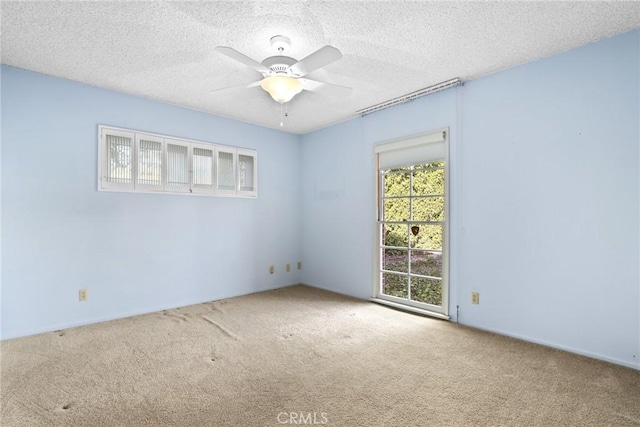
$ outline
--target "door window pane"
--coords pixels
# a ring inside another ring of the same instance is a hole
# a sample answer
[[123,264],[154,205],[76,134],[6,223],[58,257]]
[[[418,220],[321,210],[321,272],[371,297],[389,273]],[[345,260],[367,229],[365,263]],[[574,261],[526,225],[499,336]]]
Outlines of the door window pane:
[[384,224],[382,228],[382,244],[385,246],[392,246],[407,247],[408,245],[407,225],[401,224]]
[[411,224],[410,247],[417,249],[431,249],[442,250],[442,225]]
[[384,197],[397,196],[410,196],[410,173],[408,170],[407,172],[397,173],[388,172],[384,174]]
[[402,298],[408,298],[408,277],[406,276],[390,273],[382,272],[382,292],[387,295],[394,296]]
[[441,281],[423,278],[411,277],[411,300],[441,306],[442,304],[442,290]]
[[418,195],[444,195],[444,169],[436,169],[434,170],[418,170],[414,172],[413,179],[413,194]]
[[436,277],[441,278],[442,276],[442,252],[437,252],[418,250],[411,250],[411,274]]
[[408,221],[410,216],[410,198],[405,198],[385,199],[383,204],[384,209],[383,213],[385,221]]
[[430,221],[435,222],[440,221],[444,221],[444,197],[417,197],[412,199],[412,221]]
[[384,249],[383,265],[383,269],[386,270],[402,272],[407,272],[408,252],[407,250],[395,249]]

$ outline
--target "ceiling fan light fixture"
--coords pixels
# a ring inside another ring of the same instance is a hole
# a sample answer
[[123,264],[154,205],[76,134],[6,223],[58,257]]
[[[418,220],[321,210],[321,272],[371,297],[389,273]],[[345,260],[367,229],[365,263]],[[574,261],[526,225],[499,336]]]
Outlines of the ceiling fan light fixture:
[[281,75],[275,75],[273,76],[268,76],[261,80],[260,85],[274,100],[282,104],[288,102],[296,95],[301,92],[303,88],[301,82],[292,77]]

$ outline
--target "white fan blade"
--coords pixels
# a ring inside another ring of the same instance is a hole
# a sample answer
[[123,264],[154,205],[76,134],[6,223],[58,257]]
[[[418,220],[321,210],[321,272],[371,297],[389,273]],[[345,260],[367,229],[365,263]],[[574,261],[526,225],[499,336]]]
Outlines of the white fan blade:
[[342,53],[337,48],[327,45],[294,64],[289,67],[289,69],[294,75],[303,76],[325,66],[342,58]]
[[214,52],[215,51],[235,60],[247,66],[256,70],[261,73],[269,73],[270,71],[267,67],[232,48],[223,46],[218,46],[214,48]]
[[209,93],[213,93],[223,91],[240,88],[250,88],[260,86],[261,79],[259,81],[237,85],[230,86],[216,89],[210,91]]
[[321,93],[325,93],[334,96],[348,97],[352,93],[353,89],[350,87],[343,86],[330,83],[307,79],[308,78],[299,78],[298,81],[302,82],[303,89],[310,91]]

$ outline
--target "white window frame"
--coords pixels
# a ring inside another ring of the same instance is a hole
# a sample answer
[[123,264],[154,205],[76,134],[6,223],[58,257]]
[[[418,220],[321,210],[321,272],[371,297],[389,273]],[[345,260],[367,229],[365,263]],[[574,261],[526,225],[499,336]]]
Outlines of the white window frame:
[[[237,167],[237,178],[236,176],[237,188],[238,193],[248,197],[255,197],[257,194],[257,152],[252,150],[240,149],[236,149],[237,161],[236,160]],[[240,155],[254,158],[253,159],[253,175],[252,190],[243,190],[240,185],[241,182],[240,177]]]
[[131,139],[130,151],[131,177],[131,183],[113,183],[108,181],[106,173],[109,167],[107,164],[109,157],[106,152],[108,148],[107,143],[106,133],[104,133],[102,127],[99,130],[99,156],[98,169],[98,187],[103,190],[110,191],[134,191],[135,173],[135,168],[137,160],[135,154],[135,132],[116,129],[110,129],[108,133],[109,135]]
[[[215,154],[216,171],[215,180],[215,190],[216,194],[224,196],[232,196],[237,195],[237,191],[239,186],[237,174],[237,153],[236,149],[229,147],[216,147]],[[220,183],[220,175],[219,175],[222,171],[222,167],[220,167],[219,158],[220,153],[231,154],[232,160],[232,168],[231,175],[234,179],[234,183],[233,188],[228,189],[219,187]]]
[[[99,191],[131,192],[159,194],[190,194],[202,196],[257,198],[257,151],[245,148],[233,147],[146,132],[120,128],[104,125],[98,125],[98,178],[97,182]],[[107,135],[119,136],[131,140],[130,150],[131,174],[131,183],[113,183],[107,181],[108,159]],[[139,184],[138,173],[138,156],[140,144],[140,139],[155,141],[162,143],[161,163],[161,176],[162,186]],[[187,148],[189,184],[184,188],[173,187],[168,185],[168,174],[169,160],[168,144],[186,146]],[[198,148],[212,151],[213,156],[212,171],[212,185],[210,189],[194,185],[193,162],[194,148]],[[233,170],[232,174],[234,181],[233,189],[218,190],[218,156],[220,152],[232,153]],[[239,155],[253,156],[253,191],[240,190],[239,160]]]
[[[134,189],[138,192],[164,192],[166,179],[166,151],[164,138],[151,134],[135,132],[135,161],[133,170],[134,180]],[[160,183],[159,185],[141,184],[140,181],[140,142],[142,140],[150,141],[159,143],[161,148],[160,157],[161,162]]]

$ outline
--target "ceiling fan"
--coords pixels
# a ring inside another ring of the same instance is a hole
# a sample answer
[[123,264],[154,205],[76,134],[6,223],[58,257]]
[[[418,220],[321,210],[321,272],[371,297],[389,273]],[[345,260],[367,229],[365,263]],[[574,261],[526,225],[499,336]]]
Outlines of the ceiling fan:
[[288,56],[284,56],[284,50],[290,46],[290,39],[284,36],[278,35],[270,39],[271,45],[278,50],[278,55],[272,56],[265,59],[260,63],[230,47],[222,46],[217,46],[214,50],[247,66],[261,73],[263,78],[251,83],[217,89],[211,92],[243,87],[248,88],[260,86],[276,101],[281,104],[288,102],[296,95],[303,90],[315,92],[322,92],[337,96],[347,96],[352,92],[352,88],[305,78],[307,74],[326,66],[342,58],[342,54],[337,48],[327,45],[310,54],[300,61]]

